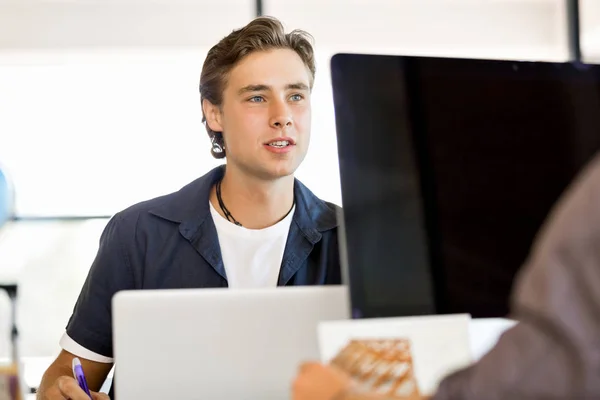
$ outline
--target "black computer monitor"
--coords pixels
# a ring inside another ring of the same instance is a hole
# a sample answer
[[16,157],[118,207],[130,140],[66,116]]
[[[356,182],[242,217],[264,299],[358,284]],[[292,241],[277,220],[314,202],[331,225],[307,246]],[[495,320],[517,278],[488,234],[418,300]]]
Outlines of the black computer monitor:
[[392,56],[338,54],[332,58],[331,67],[342,191],[343,217],[342,255],[349,282],[354,317],[377,317],[468,312],[475,317],[507,316],[509,308],[509,296],[515,275],[526,259],[535,236],[553,205],[575,176],[600,148],[600,66],[549,63]]

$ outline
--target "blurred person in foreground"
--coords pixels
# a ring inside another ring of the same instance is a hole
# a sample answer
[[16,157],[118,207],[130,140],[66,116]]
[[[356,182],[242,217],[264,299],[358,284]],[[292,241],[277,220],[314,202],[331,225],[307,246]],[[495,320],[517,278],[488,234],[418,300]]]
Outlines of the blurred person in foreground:
[[[528,260],[516,279],[511,301],[511,316],[519,322],[502,335],[493,349],[473,365],[451,374],[442,380],[431,400],[494,400],[549,399],[582,400],[600,399],[600,153],[595,158],[572,184],[554,208],[535,242]],[[301,366],[292,388],[294,400],[361,400],[386,398],[373,394],[355,392],[351,379],[343,372],[335,367],[310,362]]]

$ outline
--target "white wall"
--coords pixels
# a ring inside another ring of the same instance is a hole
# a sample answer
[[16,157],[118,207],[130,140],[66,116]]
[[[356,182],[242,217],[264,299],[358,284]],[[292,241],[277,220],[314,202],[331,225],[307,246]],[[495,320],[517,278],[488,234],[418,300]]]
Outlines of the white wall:
[[[25,222],[9,224],[0,231],[0,282],[18,281],[18,310],[17,321],[20,332],[21,356],[54,356],[58,350],[58,342],[70,315],[82,284],[98,247],[98,237],[106,224],[106,220],[89,220],[87,221],[55,222]],[[9,357],[9,302],[7,297],[0,291],[0,366],[2,357]]]
[[198,88],[198,78],[206,49],[181,50],[161,48],[140,50],[66,50],[42,54],[36,52],[0,54],[0,107],[6,114],[0,121],[0,138],[4,144],[0,149],[0,157],[11,171],[17,195],[17,212],[21,215],[110,215],[130,204],[175,190],[197,177],[216,164],[209,153],[210,144],[201,122]]
[[299,2],[284,0],[265,0],[265,12],[280,17],[290,26],[300,26],[315,35],[319,47],[345,52],[380,52],[384,53],[466,57],[564,61],[568,56],[566,0],[326,0],[306,0]]
[[198,0],[93,0],[74,1],[54,0],[0,0],[0,49],[46,49],[53,50],[63,48],[131,47],[182,46],[203,47],[213,44],[236,27],[242,26],[254,16],[254,0],[220,0],[216,1]]
[[596,0],[579,0],[580,14],[580,27],[581,33],[580,42],[582,53],[582,57],[586,62],[595,63],[600,63],[600,1]]

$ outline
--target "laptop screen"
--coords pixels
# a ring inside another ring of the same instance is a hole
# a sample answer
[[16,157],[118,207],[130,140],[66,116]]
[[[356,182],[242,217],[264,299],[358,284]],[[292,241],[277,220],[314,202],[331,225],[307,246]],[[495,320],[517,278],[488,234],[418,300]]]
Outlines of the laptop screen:
[[342,251],[350,289],[354,318],[467,312],[476,317],[506,316],[509,309],[509,296],[515,275],[525,262],[534,239],[553,205],[578,172],[600,147],[600,67],[564,64],[392,56],[337,54],[331,63],[343,204],[343,224]]

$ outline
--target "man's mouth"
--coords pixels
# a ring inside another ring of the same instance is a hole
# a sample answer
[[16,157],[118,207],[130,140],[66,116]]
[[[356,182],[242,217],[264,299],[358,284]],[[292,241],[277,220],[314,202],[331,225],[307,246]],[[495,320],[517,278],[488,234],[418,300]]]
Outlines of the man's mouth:
[[296,143],[293,138],[289,137],[279,137],[274,139],[264,144],[266,145],[273,148],[280,149],[296,145]]
[[288,146],[292,143],[286,140],[281,140],[283,141],[276,141],[268,143],[269,146],[277,148],[283,148]]

